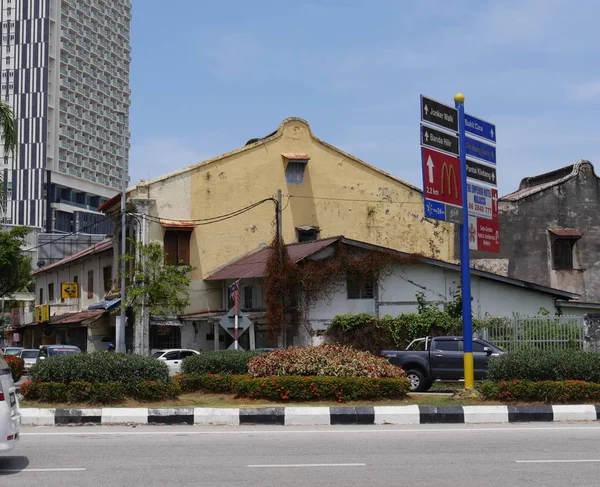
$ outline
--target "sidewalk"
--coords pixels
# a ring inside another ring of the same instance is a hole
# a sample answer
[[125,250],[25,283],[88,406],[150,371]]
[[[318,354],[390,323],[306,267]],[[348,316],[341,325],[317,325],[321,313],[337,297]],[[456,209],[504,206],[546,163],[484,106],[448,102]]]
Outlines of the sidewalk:
[[460,424],[507,423],[538,422],[595,421],[600,420],[600,405],[477,406],[451,406],[439,407],[411,405],[406,406],[336,407],[283,407],[247,408],[100,408],[78,409],[51,409],[21,408],[22,424],[38,426],[93,424],[115,425],[120,424],[173,424],[206,425],[363,425]]

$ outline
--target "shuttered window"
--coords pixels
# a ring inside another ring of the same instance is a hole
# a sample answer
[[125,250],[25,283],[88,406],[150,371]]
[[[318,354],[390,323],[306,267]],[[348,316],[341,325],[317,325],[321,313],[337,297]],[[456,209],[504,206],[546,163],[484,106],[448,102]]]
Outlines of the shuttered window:
[[190,265],[190,247],[191,231],[181,231],[169,230],[165,232],[164,241],[165,264],[174,265]]
[[88,273],[87,294],[87,298],[89,299],[93,299],[94,297],[94,274],[93,270],[89,270]]

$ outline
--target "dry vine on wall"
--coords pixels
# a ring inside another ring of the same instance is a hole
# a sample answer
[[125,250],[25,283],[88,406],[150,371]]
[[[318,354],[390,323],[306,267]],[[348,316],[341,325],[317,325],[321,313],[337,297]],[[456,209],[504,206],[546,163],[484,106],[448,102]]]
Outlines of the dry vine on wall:
[[359,251],[340,242],[336,246],[336,251],[331,257],[321,260],[306,259],[298,265],[292,262],[285,246],[283,247],[275,236],[271,245],[264,278],[266,313],[269,341],[273,342],[279,334],[285,319],[285,298],[289,304],[296,303],[296,308],[294,327],[305,326],[308,332],[313,333],[307,320],[308,310],[312,304],[322,299],[329,299],[333,293],[342,291],[346,285],[346,275],[351,274],[361,287],[378,282],[383,274],[390,271],[392,265],[408,265],[418,262],[421,256],[417,255],[401,256],[393,252]]

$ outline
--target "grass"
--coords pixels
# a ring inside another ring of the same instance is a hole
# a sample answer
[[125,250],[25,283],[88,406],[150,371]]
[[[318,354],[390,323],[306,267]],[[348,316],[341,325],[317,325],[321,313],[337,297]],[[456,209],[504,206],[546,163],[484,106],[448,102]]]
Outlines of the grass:
[[[274,402],[266,400],[256,400],[244,398],[237,398],[229,394],[213,394],[191,393],[189,394],[182,394],[178,400],[169,400],[157,402],[140,402],[129,399],[120,403],[104,406],[108,407],[140,407],[163,408],[189,407],[224,408],[250,408],[273,407],[300,407],[323,406],[401,406],[411,405],[438,406],[486,405],[501,404],[501,402],[483,401],[468,399],[455,399],[450,396],[443,396],[423,394],[414,394],[402,399],[388,399],[373,401],[351,401],[340,403],[333,401],[299,402]],[[50,403],[22,400],[20,406],[24,408],[81,408],[100,407],[88,404]]]

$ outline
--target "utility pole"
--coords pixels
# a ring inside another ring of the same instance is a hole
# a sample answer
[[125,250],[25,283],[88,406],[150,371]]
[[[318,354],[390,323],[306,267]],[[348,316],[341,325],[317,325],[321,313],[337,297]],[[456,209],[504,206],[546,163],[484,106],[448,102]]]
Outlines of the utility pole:
[[[282,225],[282,192],[280,189],[277,191],[276,214],[276,223],[277,241],[279,257],[279,262],[281,263],[283,259],[283,248]],[[287,349],[287,330],[285,320],[285,312],[282,318],[283,322],[281,323],[282,331],[282,347]]]
[[125,113],[119,112],[123,117],[123,161],[122,184],[121,207],[121,292],[120,315],[116,321],[116,352],[125,354],[126,350],[125,338],[127,317],[126,316],[126,262],[125,258],[126,252],[126,241],[127,233],[126,229],[127,223],[126,204],[128,177],[127,144],[127,138],[126,134],[127,126],[125,123]]

